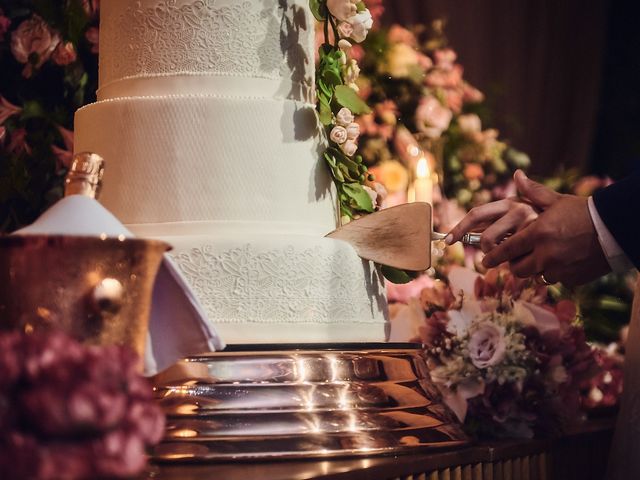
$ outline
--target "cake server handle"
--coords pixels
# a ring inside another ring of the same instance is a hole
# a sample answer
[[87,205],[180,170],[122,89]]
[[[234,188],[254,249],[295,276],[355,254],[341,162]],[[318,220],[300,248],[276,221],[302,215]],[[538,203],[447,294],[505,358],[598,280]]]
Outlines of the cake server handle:
[[[481,233],[467,232],[469,233],[464,234],[461,240],[462,243],[466,245],[478,246],[480,243]],[[446,239],[447,234],[438,232],[432,232],[432,241],[437,241]]]

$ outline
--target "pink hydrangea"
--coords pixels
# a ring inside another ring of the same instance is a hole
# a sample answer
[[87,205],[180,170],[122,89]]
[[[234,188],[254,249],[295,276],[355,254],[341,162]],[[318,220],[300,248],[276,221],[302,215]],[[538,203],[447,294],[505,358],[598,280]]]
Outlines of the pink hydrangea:
[[36,334],[28,335],[20,332],[0,333],[0,470],[6,479],[28,478],[47,479],[62,478],[127,478],[139,474],[146,465],[145,448],[160,441],[164,431],[164,417],[158,405],[154,403],[150,384],[137,372],[138,358],[130,349],[118,346],[84,346],[62,333]]

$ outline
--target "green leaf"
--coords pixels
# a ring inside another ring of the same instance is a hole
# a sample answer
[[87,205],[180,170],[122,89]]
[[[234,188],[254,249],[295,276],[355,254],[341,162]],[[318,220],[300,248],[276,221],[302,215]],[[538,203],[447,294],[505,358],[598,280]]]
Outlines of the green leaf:
[[327,17],[327,9],[326,5],[325,0],[310,0],[309,4],[312,12],[315,18],[320,22],[326,21]]
[[345,85],[338,85],[335,89],[335,98],[340,105],[349,109],[355,114],[361,115],[362,114],[367,114],[371,112],[370,108],[367,105],[358,95],[353,89]]
[[356,183],[346,183],[342,185],[344,193],[346,193],[354,202],[358,209],[367,212],[374,212],[374,207],[371,198],[368,194],[364,189],[362,184]]
[[384,277],[391,282],[395,284],[404,284],[408,283],[414,279],[407,271],[402,270],[391,267],[384,265],[381,266],[381,271]]
[[32,100],[25,102],[21,115],[21,119],[24,120],[35,118],[45,117],[45,110],[39,102],[35,100]]
[[330,106],[327,102],[320,99],[319,110],[319,118],[321,122],[324,126],[329,126],[332,122],[332,114]]
[[365,2],[361,1],[356,4],[357,12],[361,12],[365,10],[366,8]]

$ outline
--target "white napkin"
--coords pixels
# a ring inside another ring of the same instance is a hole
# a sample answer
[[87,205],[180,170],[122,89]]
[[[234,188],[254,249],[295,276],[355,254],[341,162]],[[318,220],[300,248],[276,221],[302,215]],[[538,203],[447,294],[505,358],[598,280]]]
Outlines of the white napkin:
[[[169,255],[165,254],[154,287],[148,339],[145,354],[145,373],[150,376],[168,367],[180,359],[191,354],[221,350],[225,346],[195,295],[173,260]],[[40,234],[84,235],[97,236],[103,234],[112,237],[123,235],[127,237],[134,236],[119,220],[94,199],[83,195],[71,195],[62,199],[41,215],[33,224],[14,233],[19,235]]]

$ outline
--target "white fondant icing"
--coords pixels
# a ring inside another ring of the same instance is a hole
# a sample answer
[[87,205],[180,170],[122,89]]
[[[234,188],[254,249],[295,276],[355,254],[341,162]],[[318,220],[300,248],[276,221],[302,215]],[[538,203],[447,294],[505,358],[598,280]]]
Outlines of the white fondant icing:
[[99,102],[80,109],[76,115],[75,151],[95,151],[107,160],[101,201],[138,236],[160,238],[174,245],[173,257],[226,343],[368,342],[386,339],[386,305],[380,275],[369,262],[363,262],[349,245],[322,236],[336,227],[336,199],[321,153],[324,144],[313,103],[314,67],[314,24],[306,0],[111,0],[102,6]]

